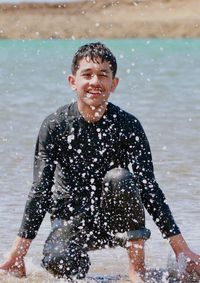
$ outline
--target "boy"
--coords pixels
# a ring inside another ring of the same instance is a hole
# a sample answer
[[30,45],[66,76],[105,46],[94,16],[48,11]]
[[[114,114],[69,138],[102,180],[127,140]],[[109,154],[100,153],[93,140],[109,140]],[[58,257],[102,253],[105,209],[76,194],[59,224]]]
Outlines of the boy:
[[149,145],[143,129],[139,122],[135,117],[116,106],[108,102],[110,93],[115,91],[119,81],[116,76],[117,66],[116,59],[110,50],[100,42],[85,45],[79,48],[73,59],[72,66],[72,74],[67,77],[70,85],[77,95],[77,101],[62,107],[45,119],[41,127],[36,145],[34,168],[34,181],[26,204],[21,226],[14,246],[7,261],[0,266],[1,269],[15,273],[19,278],[26,275],[24,259],[32,240],[34,239],[47,211],[51,213],[52,229],[45,243],[43,254],[42,266],[57,277],[66,277],[70,279],[79,279],[84,278],[89,269],[90,262],[88,255],[89,250],[105,247],[123,246],[127,249],[130,263],[129,275],[132,282],[142,282],[142,278],[145,272],[144,257],[144,243],[150,236],[150,232],[145,226],[144,207],[148,210],[162,233],[164,238],[168,238],[177,258],[182,252],[187,258],[187,271],[200,273],[200,258],[189,249],[179,230],[173,218],[164,196],[155,179]]

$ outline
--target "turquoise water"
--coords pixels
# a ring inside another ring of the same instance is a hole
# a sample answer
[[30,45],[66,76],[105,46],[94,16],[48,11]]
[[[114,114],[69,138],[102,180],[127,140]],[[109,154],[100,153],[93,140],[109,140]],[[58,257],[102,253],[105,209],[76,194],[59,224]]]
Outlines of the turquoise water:
[[[117,57],[120,82],[118,89],[112,95],[110,100],[138,117],[144,126],[151,145],[157,179],[167,198],[176,220],[189,244],[193,250],[199,253],[200,224],[199,220],[200,212],[199,173],[200,157],[199,153],[200,127],[200,40],[196,39],[165,40],[153,39],[131,40],[103,40]],[[0,151],[1,157],[0,170],[1,174],[0,207],[1,220],[0,225],[0,257],[1,262],[9,250],[17,232],[20,223],[25,201],[32,181],[32,161],[35,141],[38,129],[44,117],[62,105],[76,99],[67,84],[66,77],[70,71],[71,59],[73,54],[80,45],[89,41],[77,40],[52,40],[46,41],[38,40],[0,40]],[[110,274],[127,274],[127,258],[126,253],[123,249],[119,249],[100,251],[91,253],[92,264],[91,273]],[[147,225],[152,231],[152,236],[146,245],[146,260],[148,268],[167,268],[169,258],[172,253],[167,241],[162,239],[160,233],[150,218],[147,215]],[[41,268],[39,262],[42,256],[42,247],[49,230],[49,221],[47,216],[35,240],[27,257],[27,264],[29,276],[28,281],[23,280],[19,282],[53,282]],[[11,278],[5,277],[3,282],[18,282]]]

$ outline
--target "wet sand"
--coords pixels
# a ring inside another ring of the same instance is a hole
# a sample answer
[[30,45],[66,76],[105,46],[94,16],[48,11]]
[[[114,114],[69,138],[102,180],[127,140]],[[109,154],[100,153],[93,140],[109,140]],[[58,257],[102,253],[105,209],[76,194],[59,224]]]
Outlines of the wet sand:
[[150,37],[169,38],[186,37],[191,38],[200,37],[200,0],[158,0],[115,0],[111,1],[99,0],[89,0],[74,3],[58,4],[46,4],[48,3],[33,4],[22,3],[17,5],[11,4],[0,4],[0,38],[21,39],[27,39],[70,38],[74,39],[83,38],[143,38]]

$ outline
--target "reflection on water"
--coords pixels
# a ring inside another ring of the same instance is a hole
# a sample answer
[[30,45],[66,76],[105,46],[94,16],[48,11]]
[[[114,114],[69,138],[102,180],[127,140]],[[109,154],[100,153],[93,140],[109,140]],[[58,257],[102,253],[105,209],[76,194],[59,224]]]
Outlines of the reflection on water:
[[[156,40],[129,40],[121,41],[105,41],[118,57],[120,84],[116,94],[112,94],[111,101],[137,116],[143,124],[151,145],[157,179],[167,198],[175,218],[190,246],[193,250],[199,253],[200,224],[199,220],[200,212],[199,173],[200,157],[199,153],[200,127],[200,104],[199,81],[200,62],[199,53],[200,41],[176,40],[172,41]],[[30,42],[10,41],[0,42],[1,49],[0,58],[0,83],[1,87],[0,100],[0,151],[1,157],[0,170],[1,174],[0,207],[1,222],[0,227],[0,260],[2,260],[10,248],[19,227],[26,199],[32,178],[32,168],[34,145],[38,129],[43,118],[61,105],[70,102],[74,96],[66,85],[65,77],[69,70],[71,55],[82,42],[64,41],[34,41]],[[21,280],[6,276],[0,277],[0,282],[57,282],[42,269],[39,263],[42,257],[42,248],[50,227],[48,214],[36,238],[33,243],[27,257],[28,278]],[[113,250],[103,250],[90,253],[92,264],[89,276],[106,274],[110,276],[127,274],[128,264],[126,251],[121,248]],[[167,240],[163,240],[157,228],[147,214],[147,227],[152,230],[152,238],[146,242],[146,262],[148,267],[152,269],[167,270],[168,260],[172,254]],[[169,282],[164,272],[163,282]],[[121,280],[127,280],[124,276]],[[106,279],[111,280],[112,276]]]

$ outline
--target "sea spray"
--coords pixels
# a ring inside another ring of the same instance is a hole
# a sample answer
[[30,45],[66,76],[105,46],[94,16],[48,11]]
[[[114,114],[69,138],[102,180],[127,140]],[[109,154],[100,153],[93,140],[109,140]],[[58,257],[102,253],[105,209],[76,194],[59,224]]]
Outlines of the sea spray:
[[175,283],[198,283],[200,282],[200,278],[196,273],[188,274],[186,270],[187,264],[187,257],[182,253],[179,254],[177,262],[174,257],[170,256],[168,260],[169,279],[169,282],[172,283],[172,282]]

